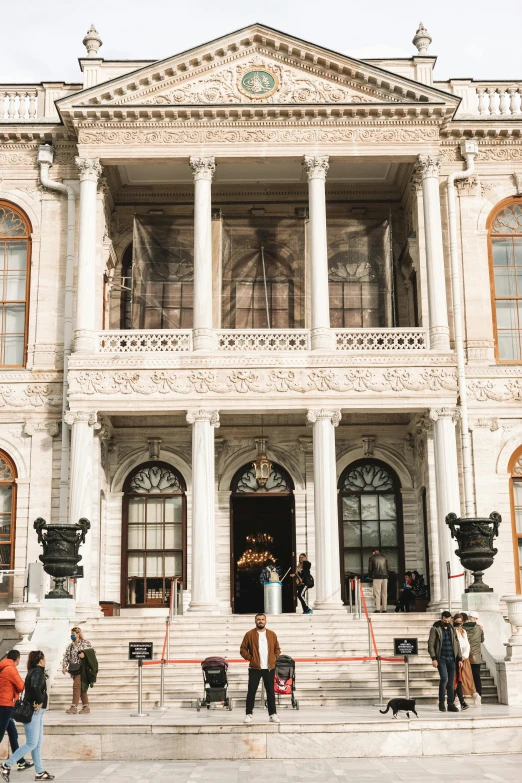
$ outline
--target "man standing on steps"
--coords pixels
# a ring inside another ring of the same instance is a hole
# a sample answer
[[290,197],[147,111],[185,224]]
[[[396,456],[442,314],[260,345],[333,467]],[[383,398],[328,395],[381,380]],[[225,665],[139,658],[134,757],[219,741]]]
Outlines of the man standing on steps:
[[374,548],[369,559],[368,572],[369,578],[373,580],[373,595],[376,605],[375,613],[387,613],[387,598],[389,566],[387,558],[381,554],[379,548]]
[[281,723],[276,713],[276,707],[274,691],[274,673],[276,661],[281,652],[276,634],[270,630],[266,629],[266,616],[263,612],[255,616],[255,628],[246,633],[240,648],[240,655],[249,662],[248,679],[248,690],[246,702],[246,715],[244,723],[253,723],[253,712],[257,690],[261,679],[263,679],[268,704],[269,720],[274,723]]
[[430,631],[428,645],[428,651],[434,667],[438,669],[440,679],[439,688],[439,711],[446,712],[445,699],[447,689],[447,712],[459,712],[454,703],[455,696],[454,689],[456,666],[462,667],[462,660],[460,646],[457,635],[451,623],[451,612],[443,611],[441,615],[441,620],[435,622]]

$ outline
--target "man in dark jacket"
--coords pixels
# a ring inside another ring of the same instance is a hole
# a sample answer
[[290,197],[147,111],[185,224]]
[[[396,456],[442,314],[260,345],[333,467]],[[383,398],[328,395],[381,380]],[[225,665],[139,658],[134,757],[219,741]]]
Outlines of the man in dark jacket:
[[434,623],[430,631],[428,645],[428,651],[434,667],[438,669],[440,678],[439,689],[439,711],[446,712],[445,701],[446,689],[448,704],[447,710],[451,712],[459,712],[454,703],[455,696],[454,685],[456,666],[462,667],[461,651],[458,639],[451,623],[451,612],[443,611],[441,615],[441,620]]
[[276,713],[276,705],[274,691],[274,678],[276,661],[281,652],[276,634],[270,630],[266,629],[266,616],[263,612],[255,616],[255,628],[245,634],[240,649],[241,657],[249,661],[248,682],[248,690],[246,702],[246,712],[245,723],[251,723],[253,719],[253,711],[257,689],[262,678],[265,686],[270,723],[281,723]]
[[378,548],[374,548],[369,559],[368,572],[369,578],[373,580],[373,594],[376,604],[375,613],[387,612],[387,597],[389,567],[387,558],[383,556]]

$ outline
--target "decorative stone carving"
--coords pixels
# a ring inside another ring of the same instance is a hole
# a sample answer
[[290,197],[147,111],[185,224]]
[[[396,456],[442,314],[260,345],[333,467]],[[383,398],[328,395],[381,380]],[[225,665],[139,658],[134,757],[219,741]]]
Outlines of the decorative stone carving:
[[375,443],[376,439],[375,436],[362,436],[361,439],[363,447],[363,456],[368,457],[372,457],[374,453]]
[[89,29],[82,42],[87,50],[87,54],[89,58],[93,58],[97,57],[98,51],[102,44],[102,41],[93,23]]
[[329,419],[335,428],[336,428],[341,420],[341,414],[340,410],[318,409],[311,409],[307,411],[307,424],[313,424],[320,419]]
[[24,425],[24,436],[31,437],[38,432],[47,432],[52,437],[57,436],[60,430],[60,422],[55,420],[51,421],[26,422]]
[[87,423],[97,429],[100,429],[102,425],[98,421],[97,413],[78,411],[68,411],[64,417],[64,421],[70,426],[79,423]]
[[438,421],[439,419],[450,418],[455,425],[459,421],[460,417],[460,411],[456,408],[444,407],[437,409],[431,409],[429,413],[430,418],[434,421]]
[[189,424],[193,424],[197,421],[208,421],[216,428],[220,427],[219,415],[218,411],[212,410],[208,410],[200,409],[196,411],[191,411],[187,412],[186,419]]
[[84,180],[96,182],[103,171],[98,158],[75,157],[75,162],[78,169],[80,181],[84,181]]
[[419,55],[426,55],[428,52],[428,48],[432,41],[432,38],[424,26],[421,21],[412,41],[414,45],[418,50]]
[[303,162],[303,166],[308,179],[316,178],[325,180],[326,176],[329,167],[328,156],[310,156],[306,155]]
[[214,157],[208,157],[204,158],[198,157],[190,157],[189,161],[195,180],[200,179],[212,180],[216,166]]
[[432,177],[436,177],[438,178],[441,166],[442,160],[440,155],[419,155],[417,159],[416,169],[421,174],[422,178]]
[[47,384],[22,384],[11,382],[13,383],[0,384],[0,409],[5,408],[52,408],[61,406],[61,392]]

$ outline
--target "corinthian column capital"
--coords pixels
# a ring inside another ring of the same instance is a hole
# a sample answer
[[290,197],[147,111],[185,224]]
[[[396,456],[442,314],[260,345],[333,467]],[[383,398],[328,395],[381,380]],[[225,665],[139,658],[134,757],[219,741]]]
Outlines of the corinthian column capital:
[[304,155],[303,166],[309,180],[312,179],[321,179],[325,180],[329,165],[329,156],[310,156]]
[[99,158],[95,158],[75,157],[75,162],[79,172],[80,181],[88,181],[97,182],[98,179],[102,172],[102,168],[100,164]]
[[210,410],[201,409],[193,411],[187,411],[186,419],[189,424],[193,424],[199,421],[207,421],[217,429],[220,425],[219,416],[219,412],[215,410]]
[[330,420],[334,427],[338,426],[341,419],[341,414],[340,410],[322,409],[309,409],[307,412],[307,424],[313,424],[319,420],[324,419]]
[[444,407],[437,409],[430,409],[429,414],[429,418],[433,421],[437,421],[441,419],[450,419],[455,425],[460,418],[460,413],[459,409],[451,407]]
[[416,169],[419,172],[423,179],[429,177],[434,177],[438,178],[442,160],[440,155],[419,155],[417,160]]
[[193,172],[194,180],[206,180],[211,181],[215,171],[216,165],[214,157],[204,157],[206,158],[192,156],[188,161]]
[[101,425],[98,424],[97,413],[81,411],[70,411],[65,414],[64,419],[69,426],[80,423],[86,423],[95,428],[95,429],[99,429]]

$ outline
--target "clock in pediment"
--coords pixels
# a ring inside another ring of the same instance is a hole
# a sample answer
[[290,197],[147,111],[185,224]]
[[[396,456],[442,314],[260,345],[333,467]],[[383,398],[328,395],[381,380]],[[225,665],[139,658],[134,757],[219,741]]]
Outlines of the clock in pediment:
[[240,92],[248,98],[260,100],[266,99],[276,93],[280,86],[280,80],[278,75],[273,69],[263,65],[254,67],[250,64],[240,69],[239,68],[237,86]]

